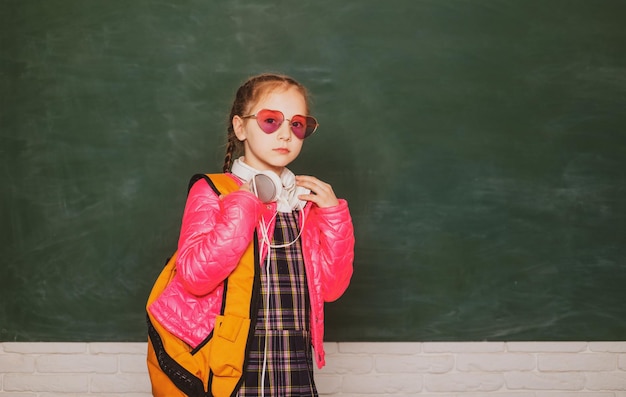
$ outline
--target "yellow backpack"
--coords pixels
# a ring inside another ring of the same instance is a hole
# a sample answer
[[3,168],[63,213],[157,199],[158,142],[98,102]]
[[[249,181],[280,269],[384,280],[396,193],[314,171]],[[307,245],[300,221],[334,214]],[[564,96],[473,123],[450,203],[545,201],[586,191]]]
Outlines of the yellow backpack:
[[[255,244],[251,243],[244,253],[237,267],[225,281],[222,308],[216,319],[214,330],[198,347],[192,348],[161,326],[148,311],[148,348],[147,363],[152,386],[153,397],[175,397],[179,396],[200,397],[212,397],[235,396],[241,382],[246,359],[248,342],[254,333],[254,324],[256,320],[256,308],[252,303],[259,290],[260,283],[259,268],[255,253]],[[194,175],[188,187],[203,177],[218,195],[229,193],[240,188],[231,177],[224,174]],[[157,279],[149,296],[146,308],[156,299],[176,274],[176,263],[177,253],[174,253]],[[258,241],[255,235],[253,242]]]

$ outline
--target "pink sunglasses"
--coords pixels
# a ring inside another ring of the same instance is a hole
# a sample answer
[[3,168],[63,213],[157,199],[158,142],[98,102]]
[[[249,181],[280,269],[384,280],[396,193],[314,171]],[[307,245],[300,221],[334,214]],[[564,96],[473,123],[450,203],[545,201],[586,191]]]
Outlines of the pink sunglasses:
[[319,125],[316,119],[312,116],[294,115],[291,120],[285,118],[284,114],[280,110],[261,109],[255,115],[241,116],[242,119],[252,118],[256,119],[258,125],[266,134],[270,134],[278,130],[284,121],[287,120],[294,135],[302,140],[314,133]]

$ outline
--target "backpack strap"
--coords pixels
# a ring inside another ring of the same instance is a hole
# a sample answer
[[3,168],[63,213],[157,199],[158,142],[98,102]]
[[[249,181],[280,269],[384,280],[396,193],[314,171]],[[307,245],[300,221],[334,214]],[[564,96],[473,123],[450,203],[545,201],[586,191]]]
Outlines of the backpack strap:
[[192,176],[189,182],[188,187],[188,192],[191,188],[199,179],[204,179],[218,196],[222,194],[227,194],[239,189],[239,185],[237,183],[232,177],[227,174],[221,173],[217,174],[196,174]]

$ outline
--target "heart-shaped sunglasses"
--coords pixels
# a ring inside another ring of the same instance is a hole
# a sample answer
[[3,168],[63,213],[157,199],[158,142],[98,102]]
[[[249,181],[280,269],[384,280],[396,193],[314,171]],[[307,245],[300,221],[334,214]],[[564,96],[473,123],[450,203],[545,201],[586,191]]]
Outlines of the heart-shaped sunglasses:
[[292,132],[300,139],[304,139],[314,133],[319,125],[316,119],[312,116],[295,115],[290,119],[286,119],[283,113],[278,110],[263,109],[252,115],[241,116],[242,119],[246,119],[251,118],[256,119],[257,123],[261,130],[267,134],[270,134],[278,130],[284,121],[288,121]]

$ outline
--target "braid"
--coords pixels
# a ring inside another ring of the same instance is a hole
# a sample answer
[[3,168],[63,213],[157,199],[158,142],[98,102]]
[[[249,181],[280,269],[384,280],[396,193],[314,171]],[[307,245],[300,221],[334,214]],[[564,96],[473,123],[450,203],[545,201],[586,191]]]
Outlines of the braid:
[[228,129],[226,150],[223,168],[223,172],[229,172],[234,160],[234,156],[243,152],[244,144],[237,137],[234,132],[232,121],[235,116],[242,116],[246,114],[256,102],[260,99],[262,95],[280,86],[294,86],[298,88],[308,102],[308,94],[306,88],[290,77],[283,75],[267,73],[254,76],[250,78],[240,86],[236,93],[235,99],[232,106],[228,122]]
[[229,131],[229,135],[227,144],[226,148],[226,152],[223,167],[223,172],[225,173],[229,172],[232,166],[234,159],[234,153],[236,150],[236,146],[237,146],[235,142],[237,139],[234,132]]

